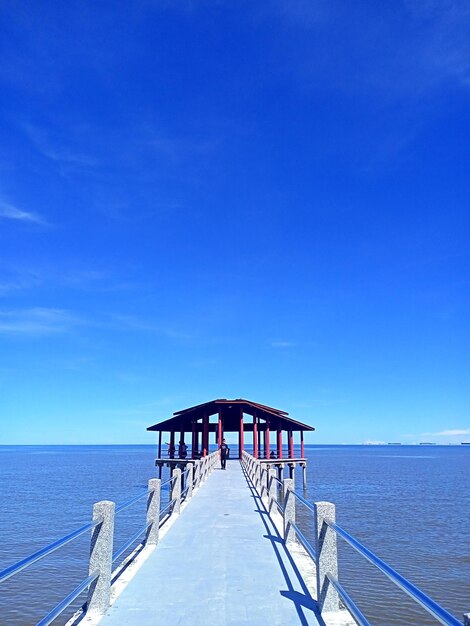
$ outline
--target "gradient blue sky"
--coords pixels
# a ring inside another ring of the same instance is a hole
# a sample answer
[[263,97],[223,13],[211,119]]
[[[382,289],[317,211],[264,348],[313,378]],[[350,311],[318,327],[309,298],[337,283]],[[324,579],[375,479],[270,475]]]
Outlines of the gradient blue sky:
[[333,0],[187,1],[18,2],[6,0],[0,7],[0,433],[2,443],[154,443],[145,427],[184,407],[218,397],[244,397],[283,409],[318,428],[309,443],[452,441],[470,440],[469,356],[470,352],[470,171],[470,11],[467,0],[342,1]]

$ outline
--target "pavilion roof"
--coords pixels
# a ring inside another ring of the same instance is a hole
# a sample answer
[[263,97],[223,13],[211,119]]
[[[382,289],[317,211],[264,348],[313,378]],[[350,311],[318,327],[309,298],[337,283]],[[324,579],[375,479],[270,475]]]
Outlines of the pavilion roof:
[[163,431],[182,430],[191,431],[192,423],[201,419],[206,415],[211,416],[221,411],[225,421],[227,431],[238,430],[236,426],[241,408],[244,414],[252,415],[265,420],[269,419],[273,427],[279,427],[283,430],[310,431],[316,430],[312,426],[296,421],[289,417],[287,412],[271,407],[248,400],[239,398],[234,400],[224,399],[217,399],[175,412],[172,417],[148,427],[148,431]]

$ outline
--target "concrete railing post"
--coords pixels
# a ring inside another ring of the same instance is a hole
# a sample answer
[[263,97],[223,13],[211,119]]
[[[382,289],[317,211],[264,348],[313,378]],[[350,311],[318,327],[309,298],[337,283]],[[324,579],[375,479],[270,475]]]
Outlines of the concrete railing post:
[[255,485],[258,492],[261,496],[261,463],[258,461],[256,464],[256,476]]
[[271,468],[268,474],[268,511],[270,515],[274,509],[278,510],[276,506],[277,496],[276,473],[276,470]]
[[261,493],[262,497],[267,504],[269,500],[268,487],[268,482],[269,478],[268,475],[268,471],[265,465],[262,465],[261,478]]
[[92,530],[92,534],[90,548],[89,575],[98,572],[98,577],[89,587],[87,603],[87,612],[89,615],[96,614],[104,614],[107,610],[110,604],[111,582],[114,525],[115,503],[108,501],[102,501],[94,504],[93,509],[93,521],[102,520],[102,522]]
[[193,464],[189,462],[188,466],[187,481],[187,498],[188,500],[192,498],[193,490],[193,477],[194,471]]
[[294,485],[294,481],[291,479],[283,479],[284,507],[284,540],[286,544],[292,543],[295,539],[295,531],[292,525],[295,521],[295,497],[293,493]]
[[160,509],[161,495],[161,480],[156,478],[148,481],[147,515],[147,524],[151,524],[147,531],[146,545],[157,545],[159,538]]
[[198,488],[200,484],[201,476],[201,462],[200,460],[196,460],[195,465],[195,487]]
[[172,495],[172,499],[175,499],[174,505],[173,512],[179,515],[181,506],[181,486],[182,482],[181,469],[177,467],[174,471],[174,481]]
[[339,610],[339,598],[336,591],[327,578],[328,572],[337,579],[338,577],[338,570],[337,547],[336,533],[326,524],[325,519],[335,522],[335,505],[328,502],[318,502],[314,504],[315,510],[314,522],[315,526],[316,551],[317,559],[317,595],[320,612],[333,612]]

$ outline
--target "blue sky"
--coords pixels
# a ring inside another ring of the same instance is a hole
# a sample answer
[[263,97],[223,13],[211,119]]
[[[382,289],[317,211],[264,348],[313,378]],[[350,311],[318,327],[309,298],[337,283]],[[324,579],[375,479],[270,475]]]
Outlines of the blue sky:
[[317,426],[308,443],[453,441],[470,440],[470,281],[469,244],[470,12],[466,0],[397,0],[391,3],[308,0],[215,1],[51,2],[3,2],[0,11],[0,433],[3,443],[152,443],[155,437],[144,428],[184,407],[218,397],[244,397],[289,411],[293,417]]

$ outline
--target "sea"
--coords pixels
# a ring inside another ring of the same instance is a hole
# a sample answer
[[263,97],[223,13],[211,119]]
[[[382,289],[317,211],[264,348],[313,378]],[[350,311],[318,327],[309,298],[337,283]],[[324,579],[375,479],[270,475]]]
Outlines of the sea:
[[[304,493],[300,469],[296,477],[296,488],[311,501],[335,502],[337,523],[367,547],[459,619],[470,609],[470,446],[390,446],[306,445],[307,487]],[[119,504],[146,490],[148,480],[158,474],[154,464],[156,447],[147,445],[112,445],[108,446],[0,446],[0,570],[74,530],[91,519],[93,502],[111,500]],[[33,626],[87,576],[89,537],[88,533],[0,584],[0,626]],[[427,626],[438,623],[342,540],[338,539],[340,581],[373,626]],[[120,546],[145,523],[145,502],[144,498],[116,516],[116,547]],[[305,533],[313,539],[313,520],[308,510],[298,510],[298,519]],[[62,624],[84,600],[82,596],[53,625]],[[232,457],[237,447],[230,444]]]

